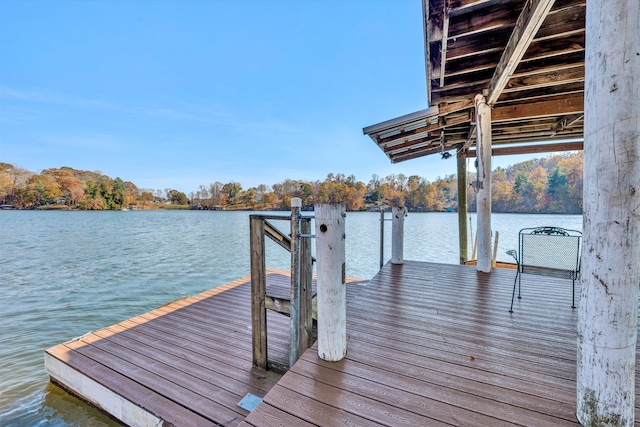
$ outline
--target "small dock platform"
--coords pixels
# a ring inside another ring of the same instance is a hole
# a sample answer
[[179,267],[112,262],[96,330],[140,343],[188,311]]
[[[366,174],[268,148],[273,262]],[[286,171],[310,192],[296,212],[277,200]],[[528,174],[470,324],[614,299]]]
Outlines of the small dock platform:
[[[78,385],[66,386],[99,406],[114,398],[123,405],[144,408],[150,419],[180,426],[210,425],[241,426],[323,426],[346,425],[429,426],[452,425],[493,426],[578,426],[575,416],[576,384],[576,332],[577,310],[571,309],[571,281],[544,277],[522,277],[522,300],[517,300],[512,314],[508,313],[515,271],[498,269],[489,274],[476,272],[475,267],[406,261],[403,265],[387,265],[365,286],[347,286],[347,358],[334,364],[320,360],[315,346],[305,352],[300,359],[284,376],[251,372],[250,285],[248,277],[189,299],[180,300],[151,312],[47,350],[45,363],[54,380],[64,384],[69,371],[79,376]],[[275,313],[269,313],[269,357],[288,357],[288,318]],[[265,398],[250,414],[236,405],[247,392]],[[269,272],[268,282],[288,286],[289,276]],[[88,398],[83,392],[99,385],[107,394]],[[114,414],[126,424],[142,425],[139,421]]]

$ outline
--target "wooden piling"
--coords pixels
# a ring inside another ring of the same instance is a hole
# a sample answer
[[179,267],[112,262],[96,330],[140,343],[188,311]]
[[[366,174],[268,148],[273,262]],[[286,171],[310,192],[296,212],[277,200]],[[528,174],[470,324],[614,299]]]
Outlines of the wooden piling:
[[338,361],[346,357],[346,299],[345,276],[345,204],[315,204],[316,253],[317,265],[318,355],[320,358],[327,361]]
[[254,367],[265,370],[267,369],[267,323],[265,304],[266,282],[265,245],[264,234],[264,222],[262,218],[252,215],[250,218],[250,248],[251,278],[251,285],[252,305],[251,309],[252,317],[252,335],[253,363]]
[[380,256],[379,263],[380,269],[383,267],[384,263],[384,233],[385,211],[385,207],[381,205],[380,210],[380,250],[379,252]]
[[468,258],[468,234],[466,218],[467,216],[467,160],[464,154],[465,151],[463,150],[464,144],[461,143],[457,145],[457,181],[458,217],[459,239],[459,260],[461,265],[464,265]]
[[300,210],[302,203],[301,198],[295,197],[291,199],[291,218],[290,222],[291,236],[291,279],[290,322],[290,349],[289,366],[293,366],[298,359],[301,352],[300,344],[301,320],[300,314],[301,298],[300,275]]
[[391,260],[392,264],[403,264],[404,260],[403,259],[404,230],[404,220],[406,216],[406,207],[392,207],[392,256]]
[[491,149],[491,109],[487,103],[486,98],[482,95],[477,95],[475,99],[476,116],[477,154],[478,165],[477,188],[477,270],[483,272],[491,272],[491,267],[492,253],[491,236]]
[[636,0],[587,0],[585,78],[584,159],[584,235],[582,255],[581,292],[578,315],[577,418],[583,426],[617,425],[634,426],[638,301],[638,286],[640,280],[640,134],[638,127],[640,120],[640,53],[637,48],[640,37],[640,2]]

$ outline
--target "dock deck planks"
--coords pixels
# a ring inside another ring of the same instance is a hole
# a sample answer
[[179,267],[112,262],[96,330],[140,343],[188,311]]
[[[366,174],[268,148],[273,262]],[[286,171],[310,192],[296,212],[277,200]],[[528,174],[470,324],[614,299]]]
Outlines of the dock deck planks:
[[[148,411],[160,419],[181,426],[213,425],[268,426],[352,425],[425,426],[456,425],[491,426],[523,425],[548,426],[578,425],[575,416],[576,334],[577,310],[571,309],[571,286],[566,280],[523,276],[523,299],[516,301],[513,314],[508,313],[514,276],[513,270],[495,270],[490,274],[478,273],[474,267],[405,261],[404,265],[387,265],[365,286],[347,286],[347,358],[335,364],[318,359],[316,346],[306,351],[290,371],[281,378],[273,375],[259,375],[251,370],[251,350],[249,277],[190,298],[179,300],[155,310],[47,350],[47,358],[53,358]],[[288,357],[288,318],[269,312],[269,357],[285,362]],[[235,405],[248,391],[265,399],[251,414]],[[275,291],[288,288],[288,276],[273,271],[267,276]]]
[[[132,418],[148,415],[172,424],[188,426],[203,425],[237,426],[249,412],[236,405],[248,393],[263,397],[281,377],[272,373],[262,374],[252,371],[250,289],[250,276],[192,297],[183,298],[144,314],[48,349],[45,353],[45,363],[54,381],[108,412],[123,422],[133,422]],[[280,362],[288,361],[289,319],[276,313],[268,313],[269,335],[269,357]],[[268,283],[276,286],[285,286],[291,281],[287,275],[271,269],[268,273]],[[67,374],[59,375],[60,369]]]
[[[270,426],[276,411],[319,425],[400,425],[547,426],[578,425],[575,415],[576,337],[577,310],[571,309],[571,282],[551,278],[523,277],[523,300],[517,300],[512,315],[508,312],[514,277],[514,270],[494,270],[491,274],[478,273],[474,267],[405,261],[404,265],[386,265],[347,306],[347,357],[336,364],[318,359],[316,346],[304,353],[300,360],[269,392],[262,403],[243,421],[242,426]],[[295,418],[277,425],[297,425]]]

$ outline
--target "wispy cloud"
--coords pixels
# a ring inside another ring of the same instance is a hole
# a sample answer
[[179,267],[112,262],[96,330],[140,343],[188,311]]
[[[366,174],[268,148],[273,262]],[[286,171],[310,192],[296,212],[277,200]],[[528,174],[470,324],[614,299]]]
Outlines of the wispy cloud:
[[[267,134],[276,135],[288,134],[301,136],[304,131],[301,126],[293,122],[267,116],[258,117],[250,112],[239,112],[227,106],[213,103],[198,104],[179,100],[173,105],[131,105],[81,97],[70,94],[62,94],[40,89],[30,90],[18,90],[4,86],[0,86],[0,100],[34,104],[49,104],[60,105],[78,108],[118,112],[136,116],[169,120],[179,122],[193,122],[223,126],[234,129],[246,134],[263,135]],[[6,110],[10,108],[5,101],[2,110]],[[15,110],[15,106],[11,108]]]

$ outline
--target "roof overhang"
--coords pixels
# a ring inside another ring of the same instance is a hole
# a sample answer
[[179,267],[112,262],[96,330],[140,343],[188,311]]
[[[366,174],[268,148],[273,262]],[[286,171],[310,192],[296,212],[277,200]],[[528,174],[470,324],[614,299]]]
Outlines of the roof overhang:
[[427,81],[427,98],[431,108],[386,121],[363,129],[394,163],[454,149],[467,149],[475,144],[474,97],[483,93],[492,107],[492,145],[509,144],[517,154],[519,144],[530,153],[531,142],[540,142],[538,152],[548,152],[552,149],[564,148],[559,141],[582,139],[584,120],[584,59],[586,0],[423,0],[423,16],[425,40],[425,61]]
[[430,134],[432,128],[437,127],[439,110],[436,106],[382,122],[374,125],[369,126],[363,129],[363,133],[370,136],[376,143],[388,156],[394,164],[396,159],[418,152],[422,152],[424,148],[429,146]]

